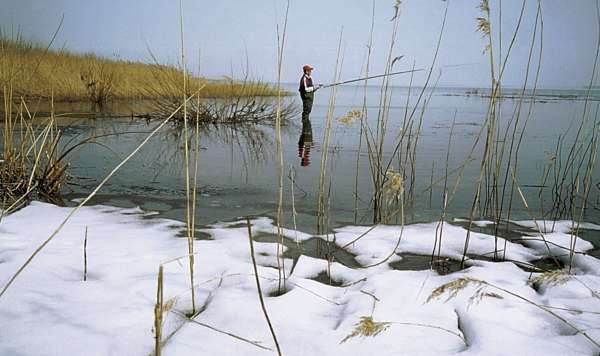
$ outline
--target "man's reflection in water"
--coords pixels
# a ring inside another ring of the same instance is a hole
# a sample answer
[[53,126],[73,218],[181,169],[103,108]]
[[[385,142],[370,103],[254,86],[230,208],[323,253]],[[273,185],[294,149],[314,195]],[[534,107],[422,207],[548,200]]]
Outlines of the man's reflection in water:
[[302,120],[302,131],[299,139],[298,146],[298,155],[300,158],[301,166],[308,166],[310,163],[310,149],[314,146],[312,128],[310,120]]

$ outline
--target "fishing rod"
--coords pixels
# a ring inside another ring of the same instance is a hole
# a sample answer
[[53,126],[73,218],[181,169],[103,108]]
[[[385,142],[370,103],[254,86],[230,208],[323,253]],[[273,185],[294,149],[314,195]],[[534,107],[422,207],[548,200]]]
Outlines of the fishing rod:
[[396,75],[423,71],[426,69],[422,68],[420,69],[409,70],[403,71],[393,72],[389,73],[366,77],[354,79],[349,80],[341,82],[333,83],[321,86],[321,88],[325,88],[337,86],[365,80],[383,77]]

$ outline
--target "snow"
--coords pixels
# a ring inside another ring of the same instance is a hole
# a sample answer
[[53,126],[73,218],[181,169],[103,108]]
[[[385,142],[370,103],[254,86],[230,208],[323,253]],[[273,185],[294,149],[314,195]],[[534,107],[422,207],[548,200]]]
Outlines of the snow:
[[596,230],[600,230],[600,225],[584,222],[577,222],[569,220],[559,220],[555,221],[543,220],[523,220],[521,221],[513,221],[515,224],[529,228],[538,231],[538,227],[542,233],[544,233],[556,231],[568,234],[571,231],[577,228],[582,229]]
[[[432,255],[438,223],[406,225],[403,230],[396,226],[379,226],[375,228],[358,226],[349,226],[335,230],[335,241],[337,245],[343,246],[352,242],[362,235],[367,234],[347,247],[349,250],[358,255],[358,261],[366,265],[377,263],[387,256],[397,244],[398,239],[402,239],[397,252],[407,252],[428,255]],[[460,260],[464,249],[464,241],[467,231],[462,227],[444,224],[442,238],[442,256]],[[494,238],[481,233],[471,232],[468,253],[483,255],[494,251]],[[529,261],[539,258],[539,254],[521,245],[506,242],[506,258],[514,260]],[[498,238],[498,246],[504,247],[505,239]],[[398,256],[391,260],[398,260]]]
[[[511,293],[538,304],[554,307],[552,311],[585,332],[594,340],[600,340],[600,261],[583,253],[575,254],[573,261],[575,274],[559,285],[528,285],[531,275],[510,262],[473,261],[466,269],[447,275],[440,275],[433,270],[411,271],[393,270],[388,263],[403,258],[395,254],[386,262],[373,267],[352,269],[337,263],[302,255],[296,262],[286,258],[286,292],[279,296],[269,296],[278,290],[277,244],[255,241],[254,246],[266,308],[284,355],[393,355],[408,354],[431,355],[453,354],[476,355],[594,355],[600,350],[582,335],[549,313]],[[131,355],[152,353],[157,270],[160,263],[187,254],[187,240],[176,236],[186,228],[182,222],[152,217],[152,212],[103,206],[83,207],[23,272],[0,300],[0,355]],[[260,305],[250,256],[247,229],[243,220],[212,225],[203,230],[212,239],[194,241],[196,307],[201,310],[192,323],[180,315],[191,311],[187,258],[164,265],[164,300],[175,306],[165,315],[163,327],[163,355],[247,355],[274,354],[275,347]],[[42,241],[46,239],[68,213],[70,209],[36,202],[0,221],[0,285],[4,284]],[[430,255],[434,244],[437,223],[404,226],[377,226],[347,248],[363,266],[380,262],[388,256],[401,238],[397,252]],[[282,231],[286,238],[301,242],[313,237],[328,238],[340,247],[346,245],[371,228],[360,226],[348,226],[334,230],[329,236],[316,236],[288,229]],[[446,223],[443,230],[441,256],[459,260],[462,256],[466,229]],[[532,240],[522,245],[506,241],[506,258],[527,262],[546,256],[547,248]],[[481,285],[472,282],[450,299],[448,292],[436,299],[427,301],[434,289],[459,278],[477,279],[488,283],[480,293],[489,293],[480,300],[471,299]],[[362,317],[370,317],[376,322],[388,322],[388,327],[376,336],[356,336],[341,343],[353,330]],[[494,236],[471,232],[469,254],[484,254],[494,250]],[[567,222],[558,222],[554,231],[543,234],[552,243],[568,247],[572,237]],[[269,218],[252,219],[252,234],[273,234],[277,229]],[[86,226],[88,230],[87,252],[88,264],[87,281],[83,281],[83,242]],[[340,287],[312,280],[327,271]],[[584,240],[577,239],[577,251],[584,252],[593,247]],[[523,226],[531,226],[530,222],[515,222]],[[505,241],[499,237],[498,246],[504,246]],[[568,261],[568,256],[559,256],[562,262]]]

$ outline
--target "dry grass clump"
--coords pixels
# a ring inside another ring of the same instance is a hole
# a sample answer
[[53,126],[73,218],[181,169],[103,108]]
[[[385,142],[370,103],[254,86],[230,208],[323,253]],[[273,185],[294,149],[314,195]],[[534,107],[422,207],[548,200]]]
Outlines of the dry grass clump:
[[[25,103],[21,102],[17,112],[13,115],[11,99],[6,98],[4,104],[3,132],[4,136],[0,162],[0,189],[1,199],[5,206],[13,209],[18,207],[17,203],[22,204],[32,198],[36,198],[56,203],[61,203],[60,192],[67,180],[67,172],[68,164],[64,159],[66,155],[58,148],[61,136],[52,117],[39,124],[34,124],[34,118],[29,112]],[[3,88],[11,88],[5,84]]]
[[82,83],[85,87],[88,94],[88,98],[90,102],[101,105],[107,101],[112,97],[115,81],[115,73],[105,61],[90,61],[88,68],[86,68],[81,72],[80,77]]
[[345,342],[353,338],[358,336],[363,337],[374,337],[381,333],[389,328],[392,323],[388,322],[377,322],[373,320],[372,316],[362,316],[359,322],[355,324],[355,329],[340,342],[340,344]]
[[528,285],[533,286],[538,286],[544,284],[548,286],[555,286],[564,284],[571,279],[571,275],[561,270],[551,271],[543,273],[529,279]]
[[[256,123],[265,123],[274,124],[277,117],[277,99],[272,97],[264,96],[248,96],[226,95],[224,90],[222,97],[215,99],[208,99],[192,102],[188,105],[188,118],[195,122],[196,118],[200,122],[214,124],[222,123],[233,124]],[[152,101],[152,116],[164,116],[174,111],[181,101],[177,93],[170,95],[166,95],[159,97]],[[297,107],[292,100],[280,105],[280,116],[284,121],[298,113]],[[181,122],[183,119],[183,113],[179,113],[174,117]],[[253,89],[244,89],[239,89],[248,92]],[[243,85],[254,85],[249,83],[239,85]]]
[[442,285],[432,291],[426,302],[426,303],[439,298],[448,291],[449,297],[445,300],[447,301],[457,296],[460,291],[461,291],[471,284],[479,285],[483,282],[472,278],[464,277],[465,278],[460,278]]
[[477,304],[485,298],[503,299],[503,297],[497,293],[488,291],[486,287],[494,287],[484,281],[472,278],[464,277],[447,283],[437,288],[431,293],[426,302],[426,303],[432,300],[440,298],[443,294],[448,293],[448,297],[446,301],[453,299],[463,290],[469,286],[473,286],[477,288],[470,297],[468,301],[468,305]]
[[[38,147],[33,148],[34,143],[30,143],[26,146],[21,145],[17,148],[3,151],[3,160],[0,164],[0,193],[9,205],[24,197],[35,197],[57,203],[61,203],[60,194],[61,190],[67,180],[66,171],[69,165],[57,156],[56,151],[60,136],[56,135],[52,140],[45,140]],[[38,151],[39,155],[34,155],[34,151]]]
[[[188,119],[209,123],[250,123],[267,122],[274,123],[277,115],[277,92],[281,95],[288,95],[289,93],[277,89],[266,83],[252,80],[246,75],[242,80],[237,80],[227,77],[222,81],[207,81],[187,74],[185,79],[186,83],[186,92],[188,96],[195,92],[204,85],[201,93],[204,100],[191,101],[187,106]],[[164,116],[174,112],[181,102],[182,93],[181,84],[184,80],[184,72],[171,67],[157,66],[152,71],[147,83],[141,91],[144,98],[154,98],[151,104],[154,116]],[[296,114],[298,110],[292,101],[281,105],[281,117],[285,119]],[[184,113],[180,112],[174,118],[182,121]]]

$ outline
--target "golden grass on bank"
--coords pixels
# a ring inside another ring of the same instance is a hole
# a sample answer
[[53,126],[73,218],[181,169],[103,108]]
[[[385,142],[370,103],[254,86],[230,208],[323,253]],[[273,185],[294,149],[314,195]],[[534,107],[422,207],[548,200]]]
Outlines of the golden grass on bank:
[[[158,96],[171,96],[181,92],[181,88],[164,85],[157,86],[152,83],[183,83],[183,71],[178,68],[171,66],[104,58],[93,54],[76,54],[64,49],[46,51],[45,47],[24,40],[20,37],[10,38],[0,33],[0,82],[13,82],[14,97],[37,97],[50,98],[53,92],[55,101],[102,99],[102,97],[120,99],[133,99],[152,98]],[[204,84],[201,97],[250,96],[277,96],[276,89],[265,83],[242,84],[232,79],[217,81],[197,77],[188,76],[188,90],[193,93]],[[145,90],[150,86],[161,89],[151,91]]]

